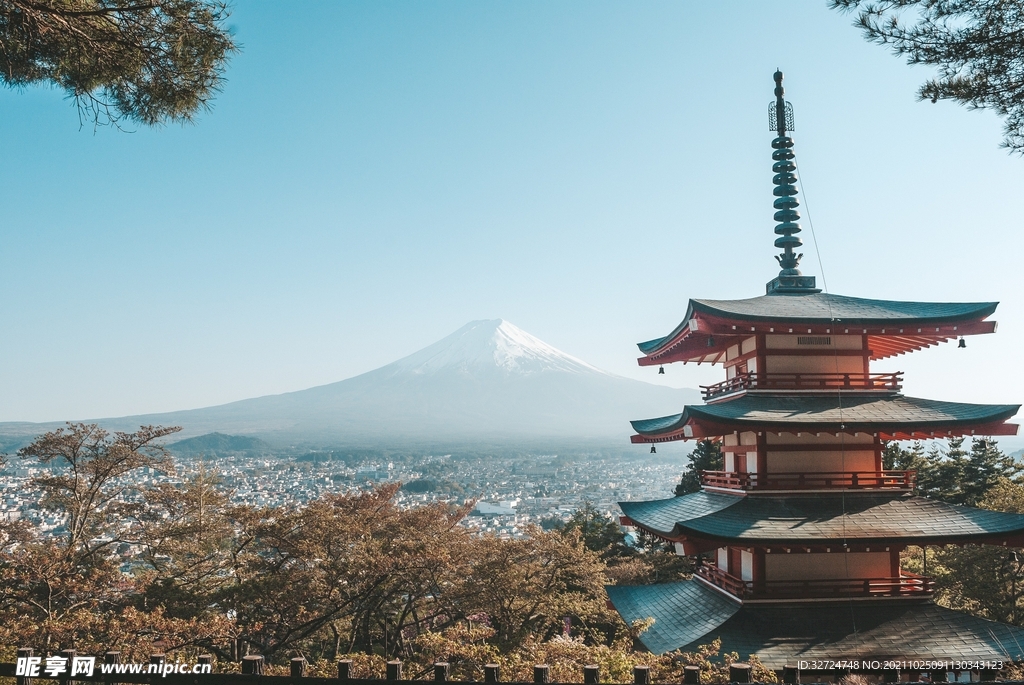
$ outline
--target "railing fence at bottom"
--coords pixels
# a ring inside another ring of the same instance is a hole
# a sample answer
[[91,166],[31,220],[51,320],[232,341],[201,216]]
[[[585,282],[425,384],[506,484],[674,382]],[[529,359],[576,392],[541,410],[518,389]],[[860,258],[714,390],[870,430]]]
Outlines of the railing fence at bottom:
[[[96,682],[105,685],[157,684],[170,685],[245,685],[257,680],[290,685],[301,679],[306,685],[337,685],[341,683],[393,683],[420,679],[416,678],[403,679],[403,662],[394,659],[386,663],[384,677],[354,677],[352,659],[338,659],[336,678],[307,676],[307,661],[302,657],[290,658],[289,676],[266,675],[266,661],[263,655],[246,655],[240,661],[240,673],[196,673],[166,672],[166,658],[164,654],[152,654],[149,659],[150,672],[106,672],[98,667],[92,676],[63,674],[53,675],[42,670],[31,675],[17,675],[17,664],[0,662],[0,677],[14,677],[17,685],[42,685],[34,681],[56,681],[61,685],[85,685]],[[947,671],[883,670],[883,683],[931,683],[946,682]],[[481,681],[450,681],[451,665],[447,662],[436,662],[423,675],[432,671],[433,682],[451,685],[475,685]],[[731,663],[728,668],[730,682],[739,685],[754,685],[752,667],[747,663]],[[505,683],[509,685],[531,685],[515,681],[501,681],[499,664],[483,664],[483,683]],[[552,685],[550,665],[537,663],[533,668],[532,685]],[[796,665],[786,665],[778,674],[785,685],[800,685],[802,672]],[[582,685],[602,685],[599,665],[584,665],[582,669]],[[650,666],[634,666],[632,683],[619,685],[652,685]],[[685,665],[682,674],[682,685],[699,685],[702,672],[699,666]],[[816,676],[827,675],[835,683],[852,672],[848,669],[836,669],[829,672],[811,672],[807,685],[821,682]],[[977,670],[978,679],[975,683],[995,683],[998,671],[990,669]],[[122,664],[119,651],[107,651],[98,661],[107,666]],[[56,654],[69,665],[78,655],[76,650],[66,649]],[[30,648],[18,648],[17,655],[18,660],[33,658],[34,650]],[[214,657],[205,653],[197,658],[197,664],[212,666]],[[1024,685],[1024,681],[998,681],[1005,684]],[[558,681],[558,685],[580,685]]]

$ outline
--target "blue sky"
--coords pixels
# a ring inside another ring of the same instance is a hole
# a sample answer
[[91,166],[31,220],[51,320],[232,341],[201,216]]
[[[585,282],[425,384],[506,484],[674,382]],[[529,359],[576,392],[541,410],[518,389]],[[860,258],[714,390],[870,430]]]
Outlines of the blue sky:
[[[770,140],[766,117],[774,69],[781,66],[796,114],[796,144],[804,202],[809,205],[830,291],[853,296],[933,300],[999,300],[1000,333],[882,363],[880,370],[905,370],[908,394],[980,402],[1024,401],[1022,233],[1024,162],[999,149],[1000,121],[990,113],[914,101],[915,89],[928,74],[865,42],[849,16],[829,11],[824,2],[755,3],[451,2],[282,3],[241,0],[229,20],[243,49],[231,62],[224,91],[194,126],[118,131],[80,126],[73,105],[46,87],[0,91],[0,200],[4,209],[0,230],[0,421],[81,419],[198,407],[332,382],[375,368],[429,344],[473,319],[503,317],[557,347],[615,373],[689,387],[719,379],[720,369],[672,366],[665,377],[637,367],[635,342],[665,334],[680,321],[688,298],[757,296],[774,275]],[[805,220],[805,273],[821,275]]]

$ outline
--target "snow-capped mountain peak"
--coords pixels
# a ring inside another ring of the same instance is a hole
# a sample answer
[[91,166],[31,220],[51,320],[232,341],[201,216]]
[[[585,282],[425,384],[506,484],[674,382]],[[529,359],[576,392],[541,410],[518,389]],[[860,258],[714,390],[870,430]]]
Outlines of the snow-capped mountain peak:
[[495,319],[473,321],[441,340],[415,353],[384,367],[392,375],[402,374],[431,375],[443,372],[462,372],[477,375],[483,373],[528,374],[553,371],[575,373],[593,373],[611,375],[555,348],[507,321]]

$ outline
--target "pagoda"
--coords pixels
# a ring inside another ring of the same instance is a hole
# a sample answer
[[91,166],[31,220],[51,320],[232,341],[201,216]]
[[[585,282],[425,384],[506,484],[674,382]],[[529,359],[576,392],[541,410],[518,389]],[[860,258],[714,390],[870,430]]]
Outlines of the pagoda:
[[1024,630],[941,607],[933,601],[933,580],[901,568],[900,553],[909,546],[966,545],[1024,546],[1024,515],[952,505],[914,495],[915,472],[883,470],[882,453],[886,441],[1017,434],[1017,426],[1008,422],[1020,405],[978,405],[903,396],[901,373],[873,373],[871,363],[945,342],[997,331],[991,317],[998,303],[929,303],[855,298],[823,292],[799,267],[801,246],[792,107],[783,99],[782,72],[775,72],[775,101],[768,106],[772,140],[778,276],[766,284],[766,295],[740,300],[691,299],[682,321],[669,335],[639,344],[641,367],[680,362],[723,364],[726,380],[703,388],[704,405],[684,407],[682,413],[632,422],[634,444],[709,439],[721,444],[725,470],[701,473],[701,491],[668,499],[620,503],[625,523],[673,544],[678,555],[700,555],[692,580],[655,585],[607,587],[610,600],[625,621],[656,619],[639,640],[652,652],[689,651],[720,637],[723,651],[757,656],[768,668],[780,669],[789,664],[826,664],[833,660],[882,661],[1004,661],[1024,659]]

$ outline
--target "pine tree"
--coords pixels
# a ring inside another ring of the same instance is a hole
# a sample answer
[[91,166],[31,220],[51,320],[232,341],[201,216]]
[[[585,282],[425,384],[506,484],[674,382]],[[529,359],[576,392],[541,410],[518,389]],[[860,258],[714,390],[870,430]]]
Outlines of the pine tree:
[[680,482],[675,489],[675,495],[678,496],[700,491],[700,476],[702,471],[709,470],[721,470],[725,467],[720,443],[707,439],[698,441],[696,448],[689,455],[690,462],[683,474]]
[[882,457],[883,468],[887,470],[915,470],[920,471],[923,467],[927,469],[923,446],[920,442],[915,442],[910,449],[903,449],[897,441],[889,441],[883,446]]
[[49,84],[62,90],[78,105],[80,117],[102,125],[123,119],[148,125],[191,121],[196,112],[207,107],[212,96],[219,90],[227,57],[237,49],[225,24],[229,13],[226,3],[216,0],[150,0],[140,3],[133,0],[0,0],[0,83],[16,88],[31,84]]
[[584,499],[583,503],[575,510],[570,518],[560,529],[564,533],[579,531],[580,538],[586,548],[592,551],[600,552],[606,556],[612,556],[628,552],[624,543],[624,534],[616,521],[598,510],[590,500]]
[[958,503],[975,506],[1003,479],[1012,482],[1018,482],[1022,469],[1013,458],[1002,452],[995,441],[985,438],[976,438],[972,440],[970,453],[964,461],[960,486],[960,495]]
[[926,479],[922,493],[932,498],[952,503],[963,504],[965,496],[963,489],[965,478],[965,471],[968,453],[963,449],[964,437],[948,438],[945,448],[940,448],[937,443],[933,444],[927,455]]
[[917,492],[923,496],[955,504],[976,506],[1001,479],[1018,483],[1022,469],[1013,458],[1004,454],[992,439],[976,438],[972,441],[970,452],[964,448],[965,437],[956,437],[947,439],[945,448],[934,442],[926,453],[923,444],[917,441],[908,449],[901,448],[895,440],[886,444],[882,452],[883,469],[912,470],[917,471]]
[[944,0],[830,0],[831,8],[843,11],[858,10],[857,23],[868,40],[891,48],[896,55],[905,56],[909,64],[923,64],[935,67],[936,77],[925,82],[918,91],[918,98],[936,103],[940,100],[952,100],[971,109],[990,109],[1004,119],[1004,147],[1024,155],[1024,84],[1020,76],[1024,68],[1024,7],[1020,0],[973,0],[969,2]]

